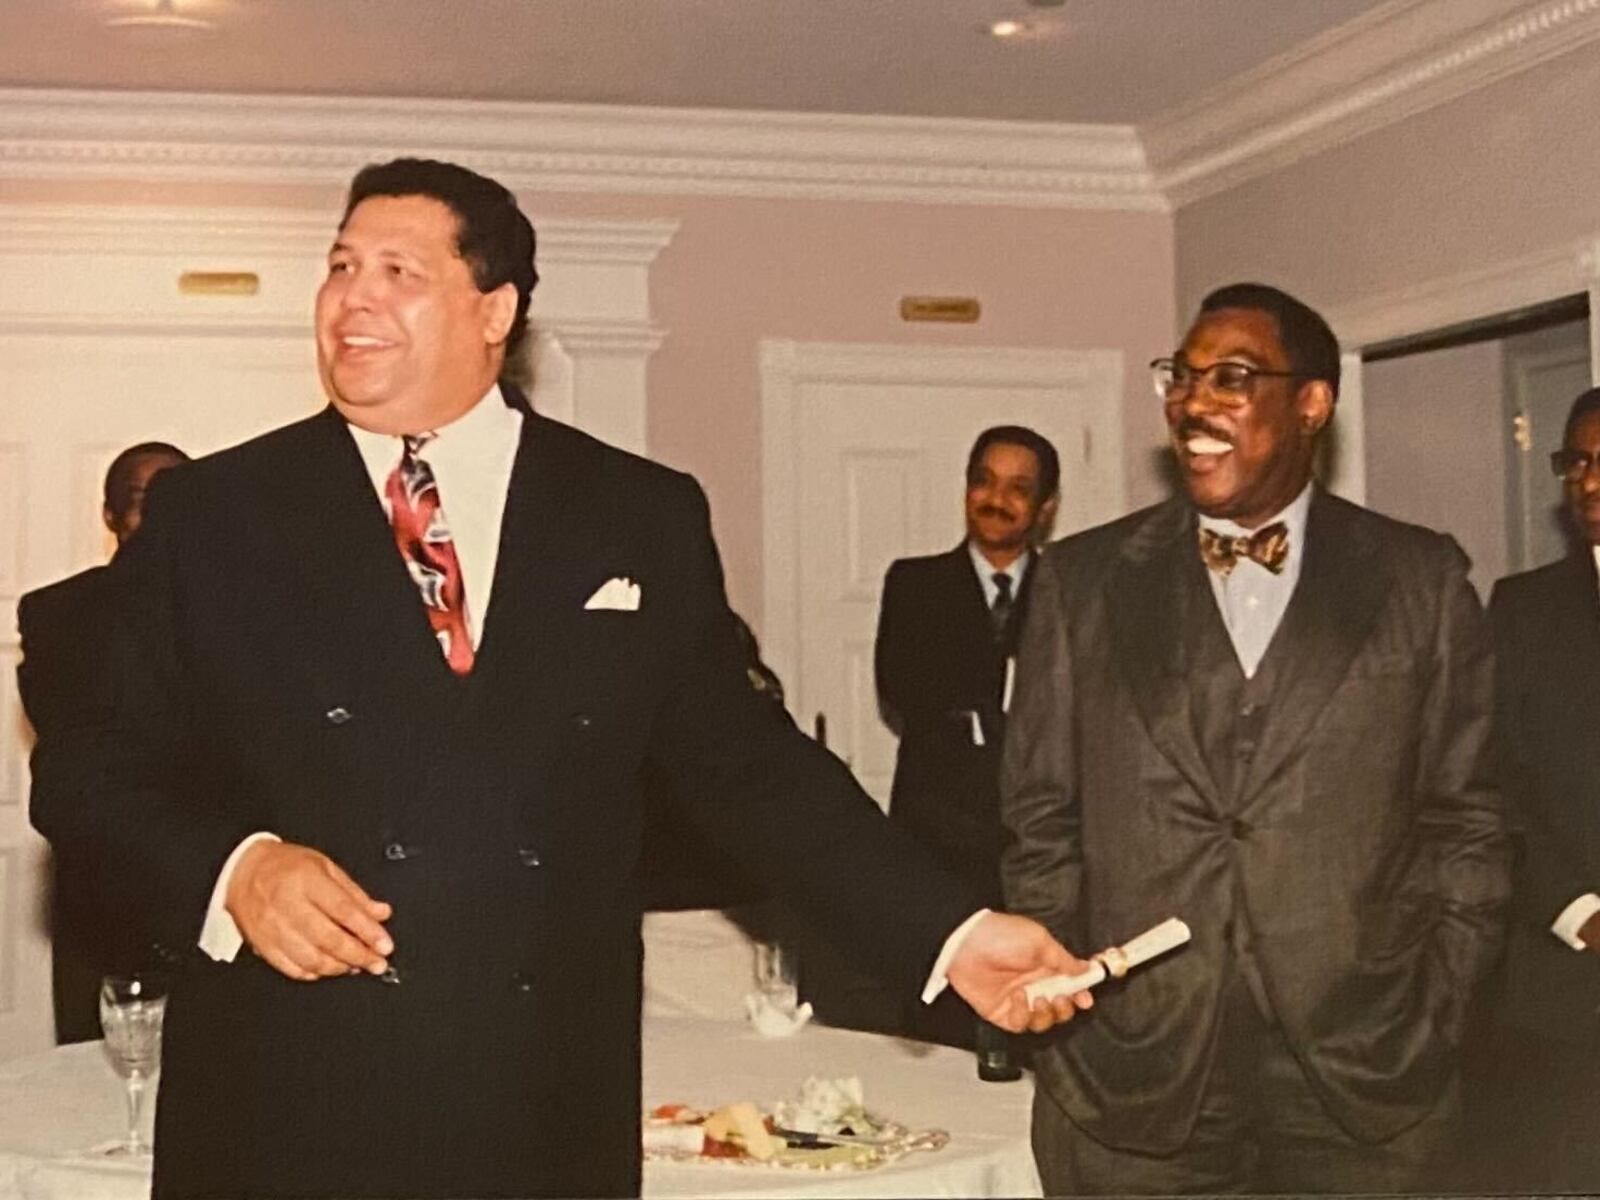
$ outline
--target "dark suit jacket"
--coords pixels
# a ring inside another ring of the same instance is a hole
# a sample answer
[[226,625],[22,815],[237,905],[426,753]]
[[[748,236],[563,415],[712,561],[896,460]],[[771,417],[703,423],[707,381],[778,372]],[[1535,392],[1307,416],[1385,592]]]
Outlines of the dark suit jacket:
[[1542,568],[1498,581],[1489,605],[1497,649],[1497,722],[1506,792],[1524,847],[1517,875],[1506,975],[1506,1002],[1497,1009],[1500,1018],[1555,1039],[1587,1040],[1595,1036],[1600,999],[1600,958],[1572,950],[1549,932],[1552,921],[1573,899],[1600,888],[1600,635],[1600,600],[1593,559],[1587,549]]
[[[137,886],[125,900],[168,939],[195,942],[218,869],[241,837],[260,829],[321,849],[394,908],[392,974],[293,983],[257,959],[197,966],[169,1001],[155,1165],[157,1195],[508,1196],[636,1194],[639,1180],[639,910],[635,872],[642,821],[640,774],[646,762],[664,771],[708,838],[756,862],[901,986],[914,989],[969,904],[950,879],[897,837],[838,761],[772,715],[746,682],[702,493],[691,479],[529,414],[509,489],[494,589],[474,672],[462,681],[445,666],[351,436],[332,410],[162,475],[149,494],[142,531],[122,557],[130,619],[120,629],[132,700],[88,737],[39,740],[35,768],[51,785],[34,821],[52,841],[130,864]],[[638,612],[586,611],[585,600],[615,576],[640,585]]]
[[[894,561],[885,578],[875,650],[878,698],[901,736],[889,809],[891,817],[932,850],[946,867],[959,873],[993,905],[1000,902],[999,864],[1002,836],[999,814],[998,781],[1004,721],[1000,710],[1006,659],[1015,646],[1035,570],[1029,567],[1010,616],[1010,634],[996,642],[984,593],[965,542],[945,554]],[[968,712],[979,712],[985,733],[985,746],[974,745]]]
[[1080,953],[1116,944],[1174,914],[1192,926],[1191,945],[1097,992],[1095,1008],[1034,1055],[1039,1080],[1061,1108],[1099,1140],[1138,1151],[1173,1151],[1187,1138],[1210,1063],[1220,997],[1236,939],[1248,940],[1277,1021],[1335,1119],[1359,1139],[1379,1142],[1422,1118],[1450,1078],[1467,1000],[1497,948],[1508,881],[1506,841],[1490,763],[1491,660],[1487,625],[1466,577],[1466,559],[1449,538],[1390,520],[1317,490],[1311,504],[1303,569],[1281,628],[1280,687],[1231,796],[1222,796],[1202,755],[1190,709],[1195,621],[1217,617],[1196,546],[1196,516],[1182,497],[1056,544],[1043,553],[1024,636],[1003,779],[1003,813],[1015,841],[1005,857],[1006,896],[1013,910],[1038,917]]
[[[115,608],[113,575],[106,567],[96,567],[22,596],[17,608],[23,657],[17,668],[18,687],[25,711],[38,736],[53,735],[102,720],[113,709],[114,677],[110,659]],[[63,1043],[97,1039],[102,1035],[97,1004],[101,976],[126,971],[147,960],[140,947],[130,937],[121,913],[99,902],[106,890],[106,881],[58,853],[53,861],[49,907],[52,942],[52,986],[56,1039]],[[40,803],[37,783],[34,803]]]

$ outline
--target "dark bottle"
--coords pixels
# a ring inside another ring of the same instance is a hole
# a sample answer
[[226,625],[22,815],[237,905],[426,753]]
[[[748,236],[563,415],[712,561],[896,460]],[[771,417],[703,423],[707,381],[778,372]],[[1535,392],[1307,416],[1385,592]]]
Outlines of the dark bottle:
[[1021,1079],[1023,1072],[1016,1060],[1011,1041],[1011,1034],[979,1018],[976,1027],[976,1043],[977,1073],[980,1080],[991,1082],[1009,1082]]

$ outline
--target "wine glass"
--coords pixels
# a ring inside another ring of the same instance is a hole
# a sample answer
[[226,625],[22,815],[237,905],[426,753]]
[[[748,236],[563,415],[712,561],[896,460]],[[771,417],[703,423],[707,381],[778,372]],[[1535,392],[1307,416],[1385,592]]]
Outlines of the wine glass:
[[128,1132],[125,1140],[106,1151],[113,1155],[148,1155],[152,1147],[141,1137],[140,1130],[143,1097],[150,1077],[159,1065],[162,1029],[166,999],[165,983],[150,975],[105,976],[100,993],[100,1015],[107,1053],[117,1071],[126,1081],[128,1105]]
[[762,942],[755,943],[755,979],[758,992],[767,1005],[786,1016],[793,1016],[798,1006],[796,959],[794,953],[775,942]]

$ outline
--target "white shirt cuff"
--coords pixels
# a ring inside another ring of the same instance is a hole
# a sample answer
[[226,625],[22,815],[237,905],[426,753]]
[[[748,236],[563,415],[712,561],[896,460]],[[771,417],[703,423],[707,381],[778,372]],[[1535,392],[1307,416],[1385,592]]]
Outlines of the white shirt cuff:
[[214,961],[233,962],[243,944],[243,938],[233,918],[226,908],[227,891],[235,868],[244,851],[256,843],[264,840],[281,841],[276,835],[266,832],[258,832],[248,836],[237,845],[223,865],[213,890],[198,942],[199,948]]
[[1552,933],[1574,950],[1581,951],[1589,948],[1579,935],[1583,926],[1591,916],[1600,911],[1600,895],[1587,893],[1572,901],[1557,917],[1551,927]]
[[992,911],[985,908],[974,913],[958,926],[946,939],[921,993],[921,999],[924,1004],[932,1003],[948,986],[948,968],[971,930]]

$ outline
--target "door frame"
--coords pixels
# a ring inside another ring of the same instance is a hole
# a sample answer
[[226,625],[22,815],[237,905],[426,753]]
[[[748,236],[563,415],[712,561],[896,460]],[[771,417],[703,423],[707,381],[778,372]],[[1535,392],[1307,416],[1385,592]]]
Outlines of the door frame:
[[1126,481],[1123,460],[1123,356],[1120,351],[999,347],[953,347],[906,344],[805,342],[788,339],[762,339],[759,345],[762,444],[761,461],[763,601],[761,639],[763,656],[785,683],[791,703],[804,691],[800,677],[801,571],[797,533],[801,482],[794,448],[797,444],[804,389],[814,383],[1059,387],[1093,396],[1092,428],[1098,431],[1094,454],[1117,465],[1104,503],[1107,512],[1120,513],[1125,505]]
[[1363,347],[1468,322],[1584,292],[1589,296],[1590,377],[1593,384],[1600,385],[1600,233],[1592,236],[1422,281],[1330,309],[1328,319],[1341,344],[1343,382],[1339,403],[1337,473],[1328,482],[1331,490],[1359,503],[1365,500],[1365,453],[1362,399]]

